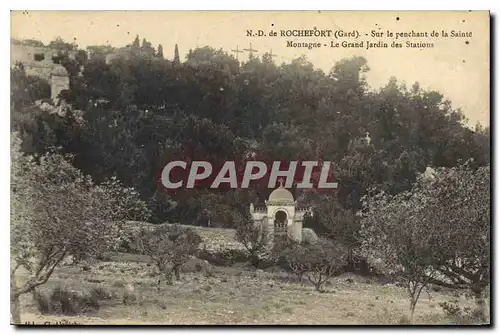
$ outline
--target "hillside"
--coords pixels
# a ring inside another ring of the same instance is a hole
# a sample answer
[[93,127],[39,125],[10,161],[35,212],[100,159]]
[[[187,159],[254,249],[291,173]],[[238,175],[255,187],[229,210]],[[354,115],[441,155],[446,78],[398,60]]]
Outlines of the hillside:
[[[244,246],[236,240],[235,229],[215,228],[185,225],[179,225],[179,226],[192,229],[198,233],[202,240],[200,245],[200,249],[206,249],[210,251],[235,250],[243,250]],[[128,232],[133,233],[138,231],[142,228],[151,229],[157,228],[163,226],[142,222],[130,221],[125,224],[125,228]],[[167,225],[174,225],[172,224],[164,224]]]

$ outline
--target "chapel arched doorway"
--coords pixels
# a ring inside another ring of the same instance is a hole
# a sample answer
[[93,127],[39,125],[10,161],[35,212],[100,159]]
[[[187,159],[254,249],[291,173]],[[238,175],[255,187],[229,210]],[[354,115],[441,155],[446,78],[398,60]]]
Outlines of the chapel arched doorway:
[[282,210],[278,210],[275,215],[274,226],[274,234],[276,237],[285,236],[287,235],[287,216],[286,212]]

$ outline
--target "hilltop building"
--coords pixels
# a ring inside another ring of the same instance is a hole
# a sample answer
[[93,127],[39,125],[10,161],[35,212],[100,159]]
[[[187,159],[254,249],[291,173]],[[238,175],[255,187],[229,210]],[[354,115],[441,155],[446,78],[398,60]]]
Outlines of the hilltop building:
[[[44,46],[24,44],[11,41],[11,66],[20,61],[23,65],[27,75],[36,76],[40,77],[48,81],[51,86],[51,97],[54,101],[62,90],[66,90],[69,89],[69,75],[65,68],[59,64],[60,55],[60,50]],[[72,51],[68,51],[68,56],[74,59],[76,53]]]
[[[60,67],[59,58],[61,50],[59,50],[45,46],[38,46],[20,43],[11,41],[10,47],[11,55],[11,65],[13,66],[17,62],[21,62],[23,65],[27,74],[44,78],[50,82],[52,73],[55,69]],[[68,56],[74,59],[76,54],[74,51],[69,51]]]

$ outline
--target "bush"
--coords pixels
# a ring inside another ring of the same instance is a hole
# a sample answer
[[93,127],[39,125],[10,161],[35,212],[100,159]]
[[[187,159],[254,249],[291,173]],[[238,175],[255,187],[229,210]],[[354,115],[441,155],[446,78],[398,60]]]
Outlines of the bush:
[[77,293],[79,292],[69,291],[59,287],[55,287],[52,292],[47,296],[36,291],[34,291],[33,296],[35,304],[39,312],[43,314],[47,314],[68,315],[66,316],[76,315],[99,310],[99,300],[95,294]]
[[184,263],[181,267],[181,271],[184,273],[191,273],[204,272],[205,274],[209,273],[213,273],[212,272],[211,266],[207,261],[196,258],[194,258]]
[[47,297],[36,290],[33,290],[33,299],[38,311],[42,314],[50,314],[50,306],[48,297]]
[[243,250],[231,249],[226,249],[222,251],[209,251],[204,249],[197,252],[196,257],[200,259],[205,260],[213,265],[220,266],[230,266],[236,263],[244,263],[249,261],[249,257],[247,253]]
[[133,304],[137,302],[137,298],[135,294],[134,293],[127,290],[123,293],[123,297],[122,300],[123,304],[128,305],[129,305]]
[[333,276],[338,275],[342,272],[346,262],[346,250],[340,245],[327,240],[318,240],[317,244],[309,245],[304,245],[291,242],[281,250],[277,251],[279,256],[278,263],[289,272],[294,274],[301,283],[304,276],[314,285],[317,291],[322,291],[322,286]]
[[168,277],[173,273],[175,276],[176,280],[180,280],[180,267],[185,263],[190,260],[192,256],[196,254],[201,238],[194,230],[176,225],[174,226],[163,226],[153,231],[142,229],[136,237],[135,248],[143,254],[149,256],[151,260],[156,266],[158,271]]
[[446,315],[452,319],[454,323],[461,325],[470,324],[485,324],[481,321],[483,316],[482,313],[479,309],[473,309],[469,307],[461,307],[458,302],[458,300],[455,300],[451,302],[442,302],[438,305],[442,308]]
[[100,253],[100,254],[96,256],[96,260],[102,261],[103,262],[107,262],[111,261],[111,256],[109,254],[105,253]]
[[252,219],[248,214],[234,213],[233,215],[236,226],[236,238],[245,248],[249,254],[251,259],[252,259],[252,263],[260,258],[259,256],[266,251],[268,244],[268,234],[266,230],[262,227],[254,223]]
[[100,300],[110,300],[113,298],[113,294],[110,292],[101,287],[96,287],[98,288],[93,288],[90,293],[91,296],[95,297],[95,299]]

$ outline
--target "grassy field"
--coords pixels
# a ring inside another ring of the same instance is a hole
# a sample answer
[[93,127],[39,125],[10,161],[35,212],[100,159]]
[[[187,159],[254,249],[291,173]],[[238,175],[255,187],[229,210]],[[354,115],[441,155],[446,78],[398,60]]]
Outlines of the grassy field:
[[[22,312],[22,323],[36,324],[70,322],[84,325],[105,324],[321,324],[403,324],[408,311],[408,299],[404,289],[392,284],[383,284],[373,279],[348,274],[333,278],[323,293],[317,292],[308,283],[301,284],[291,281],[286,274],[276,269],[265,271],[255,269],[245,264],[236,264],[231,267],[212,267],[213,276],[206,276],[203,271],[183,273],[181,280],[171,285],[163,284],[158,292],[156,277],[146,258],[128,254],[115,254],[109,261],[77,266],[65,265],[57,269],[47,284],[39,288],[39,292],[48,294],[56,285],[79,292],[87,292],[95,288],[103,289],[109,296],[99,302],[99,310],[73,316],[42,315],[38,310],[31,295],[24,295],[21,300]],[[450,290],[442,289],[438,292],[423,293],[415,313],[415,324],[450,324],[454,321],[447,318],[439,305],[440,301],[449,301],[455,298]],[[471,303],[460,297],[464,305]]]

